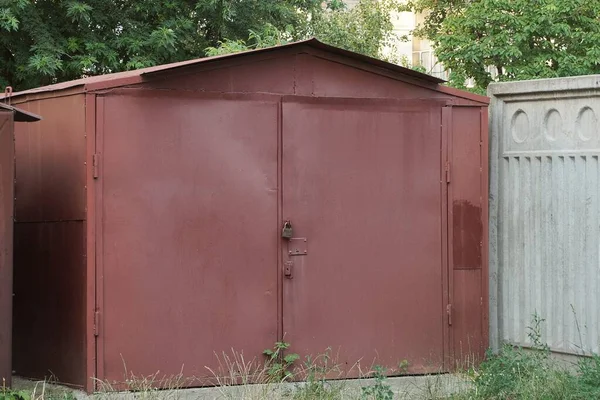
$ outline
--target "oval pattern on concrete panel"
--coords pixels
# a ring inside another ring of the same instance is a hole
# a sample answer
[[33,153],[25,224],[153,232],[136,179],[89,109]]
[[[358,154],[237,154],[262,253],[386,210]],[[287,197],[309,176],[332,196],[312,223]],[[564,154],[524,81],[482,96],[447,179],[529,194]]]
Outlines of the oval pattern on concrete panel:
[[522,109],[518,109],[514,114],[511,121],[511,132],[513,140],[518,143],[522,143],[526,141],[529,135],[530,126],[529,125],[529,119],[526,113]]
[[597,118],[595,113],[590,107],[586,106],[579,111],[576,123],[577,134],[581,140],[586,141],[590,140],[597,132]]
[[544,121],[544,134],[547,140],[551,141],[555,141],[558,137],[563,131],[563,121],[561,115],[558,110],[554,109],[550,109],[546,114]]

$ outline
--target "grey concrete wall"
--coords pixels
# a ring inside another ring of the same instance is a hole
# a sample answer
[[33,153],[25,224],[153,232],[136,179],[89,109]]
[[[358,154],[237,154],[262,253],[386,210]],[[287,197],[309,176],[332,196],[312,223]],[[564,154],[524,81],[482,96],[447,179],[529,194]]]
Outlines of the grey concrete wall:
[[490,326],[491,345],[497,348],[503,341],[526,346],[532,345],[528,334],[534,312],[546,321],[542,325],[542,338],[555,351],[573,354],[600,351],[600,150],[600,75],[492,84],[487,91],[492,100],[490,110]]

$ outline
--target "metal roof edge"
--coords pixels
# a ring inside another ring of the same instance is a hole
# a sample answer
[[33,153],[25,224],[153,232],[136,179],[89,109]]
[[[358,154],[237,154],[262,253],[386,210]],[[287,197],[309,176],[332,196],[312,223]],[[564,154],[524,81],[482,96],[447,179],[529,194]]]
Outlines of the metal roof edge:
[[42,120],[42,117],[38,115],[3,103],[0,103],[0,109],[14,112],[14,120],[18,122],[33,122],[37,121]]
[[480,95],[466,91],[450,87],[449,86],[439,85],[438,88],[439,91],[453,96],[462,98],[486,105],[490,105],[490,98],[486,96]]

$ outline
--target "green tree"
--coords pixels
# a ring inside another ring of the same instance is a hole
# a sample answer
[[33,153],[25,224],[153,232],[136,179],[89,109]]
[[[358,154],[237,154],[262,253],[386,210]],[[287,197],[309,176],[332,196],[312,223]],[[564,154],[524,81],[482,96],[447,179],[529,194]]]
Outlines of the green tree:
[[349,8],[340,0],[331,0],[326,2],[323,11],[318,13],[313,13],[303,26],[301,32],[288,25],[283,31],[272,25],[266,25],[262,31],[251,30],[247,40],[228,38],[220,42],[218,46],[208,48],[208,55],[226,54],[256,48],[266,47],[289,42],[295,40],[315,37],[328,44],[370,56],[394,62],[398,61],[395,56],[395,45],[398,39],[393,32],[394,27],[392,22],[393,14],[401,9],[400,4],[395,0],[360,0],[354,7]]
[[395,0],[362,0],[354,7],[349,9],[339,5],[335,8],[330,8],[329,12],[318,14],[310,24],[310,31],[313,36],[326,43],[373,57],[379,58],[394,62],[398,61],[395,56],[395,45],[399,39],[393,32],[394,26],[392,21],[393,13],[400,11],[400,4]]
[[557,77],[600,73],[600,0],[411,0],[408,5],[410,9],[426,13],[425,22],[416,29],[415,35],[432,40],[437,58],[451,71],[451,84],[462,88],[466,78],[474,78],[477,91],[484,91],[492,80],[492,76],[486,67],[491,66],[497,70],[497,79],[501,81]]
[[115,72],[201,57],[208,54],[216,54],[267,46],[315,36],[329,43],[370,55],[384,57],[381,50],[392,42],[392,27],[390,11],[397,7],[394,0],[363,0],[354,8],[347,10],[341,0],[60,0],[0,0],[0,86],[11,85],[17,90],[79,78],[83,76]]
[[84,75],[94,75],[201,57],[208,46],[216,46],[226,38],[231,40],[246,39],[249,31],[263,32],[267,26],[280,31],[293,31],[295,36],[306,32],[308,20],[322,11],[321,0],[79,0],[0,0],[0,85],[11,85],[19,90],[46,84],[78,78]]

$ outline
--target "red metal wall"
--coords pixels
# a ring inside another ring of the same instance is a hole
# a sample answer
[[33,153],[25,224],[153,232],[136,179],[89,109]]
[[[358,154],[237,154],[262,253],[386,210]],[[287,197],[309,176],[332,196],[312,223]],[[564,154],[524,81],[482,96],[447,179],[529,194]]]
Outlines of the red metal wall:
[[12,318],[13,268],[13,224],[14,150],[14,125],[12,112],[0,112],[0,388],[4,384],[10,387],[12,374],[11,357]]
[[44,116],[43,120],[34,124],[17,124],[15,137],[16,180],[15,193],[16,201],[14,289],[14,310],[13,365],[18,375],[39,379],[52,376],[63,382],[79,386],[85,385],[88,374],[86,367],[86,300],[85,195],[86,191],[85,170],[85,150],[86,140],[84,95],[77,95],[26,102],[19,107]]
[[449,260],[452,276],[450,283],[453,320],[452,339],[455,359],[459,367],[469,367],[471,363],[482,360],[488,345],[487,244],[487,203],[488,199],[487,176],[487,124],[484,120],[488,109],[479,107],[451,107],[449,147],[450,173],[449,196],[449,223],[450,233]]

